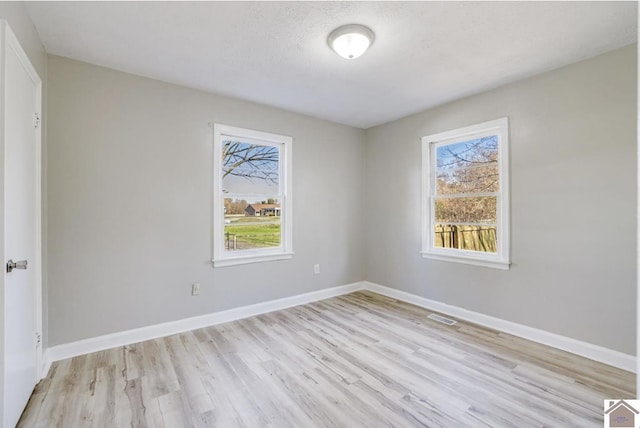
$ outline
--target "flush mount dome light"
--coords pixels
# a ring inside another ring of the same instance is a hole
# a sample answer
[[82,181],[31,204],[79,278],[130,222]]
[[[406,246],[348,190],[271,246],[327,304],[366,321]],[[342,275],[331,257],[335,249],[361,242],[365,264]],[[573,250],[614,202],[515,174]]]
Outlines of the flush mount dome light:
[[330,47],[340,56],[347,59],[353,59],[362,55],[374,41],[374,35],[373,31],[363,25],[355,24],[349,24],[338,28],[331,32],[327,40]]

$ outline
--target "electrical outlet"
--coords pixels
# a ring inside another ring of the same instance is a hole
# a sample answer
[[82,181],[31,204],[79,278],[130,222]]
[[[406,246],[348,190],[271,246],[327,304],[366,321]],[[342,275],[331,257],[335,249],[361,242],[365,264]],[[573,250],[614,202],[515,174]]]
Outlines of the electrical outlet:
[[192,286],[192,296],[196,296],[200,294],[200,284],[198,283],[193,283]]
[[319,264],[315,264],[314,267],[314,274],[320,274],[320,266]]

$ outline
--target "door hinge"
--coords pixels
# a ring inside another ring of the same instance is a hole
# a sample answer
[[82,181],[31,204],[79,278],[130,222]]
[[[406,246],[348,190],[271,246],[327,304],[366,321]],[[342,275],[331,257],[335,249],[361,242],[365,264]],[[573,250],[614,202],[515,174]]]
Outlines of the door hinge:
[[34,128],[39,128],[40,124],[41,124],[41,120],[40,115],[39,113],[35,113],[34,116]]
[[36,346],[39,346],[41,344],[42,340],[41,334],[38,332],[35,333]]

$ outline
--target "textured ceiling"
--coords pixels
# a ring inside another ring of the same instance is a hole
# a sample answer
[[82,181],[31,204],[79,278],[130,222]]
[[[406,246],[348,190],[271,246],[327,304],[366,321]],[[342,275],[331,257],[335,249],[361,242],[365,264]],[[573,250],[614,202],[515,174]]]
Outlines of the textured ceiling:
[[[50,53],[186,86],[253,101],[361,128],[367,128],[465,96],[590,57],[635,42],[637,35],[637,6],[634,2],[118,2],[27,2],[27,7],[46,49]],[[361,22],[376,33],[376,39],[370,50],[359,59],[350,61],[339,57],[327,47],[326,37],[338,25]]]

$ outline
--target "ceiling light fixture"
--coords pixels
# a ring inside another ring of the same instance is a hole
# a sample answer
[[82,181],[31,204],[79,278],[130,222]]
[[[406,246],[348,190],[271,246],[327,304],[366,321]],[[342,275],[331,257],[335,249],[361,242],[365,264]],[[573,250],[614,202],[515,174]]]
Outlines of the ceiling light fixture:
[[360,24],[348,24],[340,27],[331,32],[327,41],[330,47],[340,56],[347,59],[354,59],[362,55],[374,41],[374,34],[372,30]]

